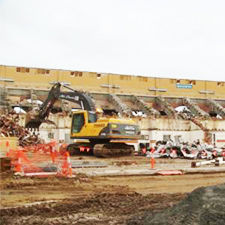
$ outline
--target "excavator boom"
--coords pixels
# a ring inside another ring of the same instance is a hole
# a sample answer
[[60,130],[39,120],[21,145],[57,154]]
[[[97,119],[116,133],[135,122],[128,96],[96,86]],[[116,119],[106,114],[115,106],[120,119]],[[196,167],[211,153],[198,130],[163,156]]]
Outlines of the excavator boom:
[[[32,116],[28,115],[25,127],[28,128],[33,128],[38,129],[43,122],[51,124],[56,125],[55,123],[47,119],[56,101],[60,99],[62,99],[79,104],[81,108],[94,113],[94,115],[96,111],[95,106],[91,98],[91,97],[84,93],[80,92],[77,91],[71,88],[66,85],[61,85],[63,84],[56,82],[53,86],[49,92],[49,93],[47,97],[41,106],[39,112],[39,114],[32,117]],[[62,86],[72,91],[69,92],[61,92],[61,86]],[[97,118],[95,114],[95,118],[97,121]]]
[[[33,128],[38,129],[40,125],[44,122],[51,123],[48,119],[47,121],[46,119],[49,115],[54,104],[59,98],[61,84],[59,83],[55,83],[57,84],[54,84],[49,93],[47,97],[41,106],[39,112],[39,114],[32,117],[28,114],[26,123],[25,127],[28,128]],[[52,123],[54,124],[53,121]]]

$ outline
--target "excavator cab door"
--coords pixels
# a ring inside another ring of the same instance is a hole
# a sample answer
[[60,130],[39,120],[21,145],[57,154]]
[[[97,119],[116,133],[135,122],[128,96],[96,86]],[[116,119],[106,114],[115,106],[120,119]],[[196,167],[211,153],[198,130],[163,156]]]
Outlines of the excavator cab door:
[[73,114],[72,121],[71,133],[80,133],[80,132],[83,127],[87,122],[87,113],[86,111],[82,111],[80,112],[76,112]]

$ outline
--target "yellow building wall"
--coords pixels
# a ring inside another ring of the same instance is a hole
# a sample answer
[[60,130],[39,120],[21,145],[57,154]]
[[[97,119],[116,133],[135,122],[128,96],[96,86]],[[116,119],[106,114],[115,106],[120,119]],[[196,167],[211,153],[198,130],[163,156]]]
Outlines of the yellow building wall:
[[197,80],[195,85],[193,85],[193,90],[192,88],[193,92],[192,97],[203,98],[205,98],[205,95],[200,93],[200,91],[205,91],[205,81],[203,81]]
[[[108,81],[112,81],[112,85],[116,88],[110,88],[113,89],[111,92],[116,93],[130,94],[131,96],[132,92],[132,89],[134,89],[134,83],[135,85],[134,77],[127,75],[118,75],[110,74],[110,78],[112,78]],[[109,84],[110,86],[110,83]]]
[[139,95],[148,95],[150,94],[149,89],[150,86],[154,84],[154,79],[152,78],[140,76],[123,75],[115,74],[109,74],[108,77],[108,87],[109,85],[108,91],[109,93],[122,94],[126,94],[130,95],[134,94]]
[[[2,77],[14,80],[14,82],[9,82],[11,83],[5,82],[5,86],[29,89],[33,88],[36,89],[42,88],[47,89],[51,88],[52,85],[49,83],[52,81],[57,81],[57,72],[53,70],[42,69],[23,67],[15,67],[1,66],[0,75],[1,79]],[[50,71],[47,73],[45,72]]]
[[225,82],[220,82],[206,81],[206,89],[209,91],[216,92],[213,94],[208,94],[207,97],[210,98],[217,98],[219,99],[224,98],[225,94]]
[[[67,70],[45,69],[38,68],[18,67],[0,65],[0,78],[14,79],[14,82],[4,82],[0,81],[1,86],[3,85],[9,87],[32,89],[50,89],[52,85],[51,86],[50,82],[56,81],[69,83],[72,88],[85,91],[101,93],[112,93],[119,94],[156,96],[173,97],[203,98],[225,99],[225,82],[210,81],[167,78],[163,78],[149,77],[104,73],[103,74],[94,72],[73,71]],[[178,88],[176,84],[185,85],[192,85],[191,88]]]

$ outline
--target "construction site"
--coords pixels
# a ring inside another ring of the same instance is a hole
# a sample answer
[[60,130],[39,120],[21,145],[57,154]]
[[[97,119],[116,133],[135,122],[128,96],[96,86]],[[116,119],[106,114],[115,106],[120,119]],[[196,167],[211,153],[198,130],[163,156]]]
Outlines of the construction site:
[[164,78],[54,69],[23,67],[0,65],[0,129],[1,189],[0,224],[151,224],[201,224],[225,224],[225,206],[224,202],[225,184],[225,81],[213,81]]

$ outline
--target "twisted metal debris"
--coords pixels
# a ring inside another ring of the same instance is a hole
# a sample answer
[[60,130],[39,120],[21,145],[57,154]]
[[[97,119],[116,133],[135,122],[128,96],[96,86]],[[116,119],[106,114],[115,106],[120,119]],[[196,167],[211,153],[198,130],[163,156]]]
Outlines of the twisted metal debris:
[[1,115],[0,118],[0,136],[3,137],[17,137],[18,139],[19,145],[23,147],[25,146],[38,144],[44,142],[37,136],[39,135],[34,132],[32,132],[26,129],[18,124],[19,120],[19,116],[17,115]]

